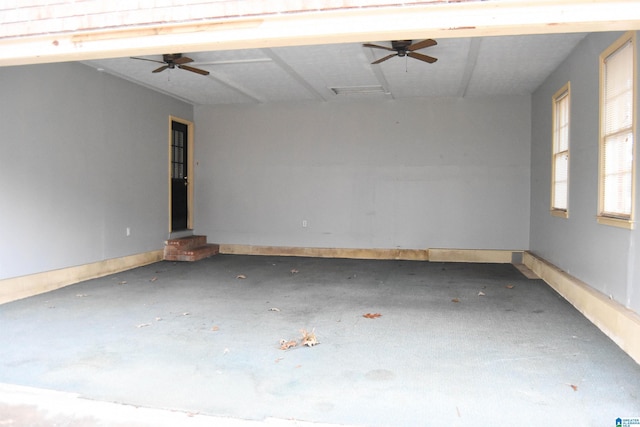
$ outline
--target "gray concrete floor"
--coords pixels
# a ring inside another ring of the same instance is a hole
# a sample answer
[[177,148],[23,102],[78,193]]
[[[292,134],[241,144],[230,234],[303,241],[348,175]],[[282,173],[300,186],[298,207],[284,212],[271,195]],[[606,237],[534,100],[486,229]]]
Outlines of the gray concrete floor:
[[[616,417],[640,416],[640,366],[542,281],[527,279],[512,265],[470,264],[219,255],[196,263],[159,263],[79,284],[0,306],[0,425],[132,425],[113,409],[104,410],[120,420],[82,422],[82,404],[112,404],[149,411],[165,411],[166,420],[178,413],[185,425],[209,419],[255,423],[277,422],[375,426],[441,426],[549,425],[614,426]],[[71,406],[71,415],[46,423],[45,397],[39,398],[38,390],[58,390]],[[314,330],[320,345],[280,350],[279,340],[300,339],[300,329]],[[21,424],[26,409],[37,421]],[[369,319],[362,316],[367,313],[381,313],[381,317]]]

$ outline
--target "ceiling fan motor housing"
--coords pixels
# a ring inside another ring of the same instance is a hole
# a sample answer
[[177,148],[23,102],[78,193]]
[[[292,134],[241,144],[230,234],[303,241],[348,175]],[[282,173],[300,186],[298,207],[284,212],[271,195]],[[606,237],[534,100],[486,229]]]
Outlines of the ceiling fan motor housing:
[[392,47],[393,49],[398,51],[398,56],[402,57],[406,55],[407,48],[412,44],[412,40],[396,40],[391,42],[392,43]]

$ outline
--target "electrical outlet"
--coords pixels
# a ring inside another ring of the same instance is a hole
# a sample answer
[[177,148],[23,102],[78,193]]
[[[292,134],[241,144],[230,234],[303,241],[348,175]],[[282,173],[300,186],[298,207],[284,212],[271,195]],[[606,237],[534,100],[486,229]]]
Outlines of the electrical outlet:
[[306,219],[305,219],[303,220],[302,221],[302,227],[305,228],[308,226],[308,223]]

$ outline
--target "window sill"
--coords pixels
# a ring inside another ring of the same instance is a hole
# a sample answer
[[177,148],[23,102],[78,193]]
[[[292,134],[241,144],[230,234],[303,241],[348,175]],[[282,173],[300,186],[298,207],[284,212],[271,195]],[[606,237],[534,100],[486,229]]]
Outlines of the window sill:
[[569,211],[552,209],[550,212],[552,216],[558,217],[561,218],[568,218],[568,212]]
[[634,229],[634,221],[627,219],[622,219],[610,217],[602,216],[598,216],[596,221],[600,224],[612,226],[631,230]]

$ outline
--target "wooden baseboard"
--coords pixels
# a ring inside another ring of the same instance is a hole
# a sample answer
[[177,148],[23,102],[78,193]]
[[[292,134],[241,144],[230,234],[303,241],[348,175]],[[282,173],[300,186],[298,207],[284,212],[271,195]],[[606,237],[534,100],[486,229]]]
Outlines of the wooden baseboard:
[[369,249],[335,248],[289,247],[243,245],[229,244],[220,244],[220,253],[225,254],[250,255],[289,256],[335,258],[370,259],[395,260],[409,260],[443,262],[468,262],[491,263],[512,263],[512,257],[514,253],[519,253],[523,251],[499,250],[449,249]]
[[228,244],[220,244],[220,254],[255,255],[280,256],[315,257],[324,258],[378,259],[409,260],[423,260],[425,261],[429,259],[429,251],[425,249],[366,249],[332,248],[292,247],[262,246]]
[[640,363],[640,315],[611,299],[583,282],[544,260],[526,251],[523,257],[524,264],[528,267],[569,302],[596,326],[600,329],[637,362]]
[[111,274],[160,261],[163,257],[163,251],[159,250],[101,261],[93,263],[13,278],[0,280],[0,304],[9,302],[46,292],[83,281]]
[[500,250],[487,250],[465,249],[436,249],[429,249],[429,260],[433,262],[458,262],[481,263],[512,263],[513,252],[519,253],[522,251]]

